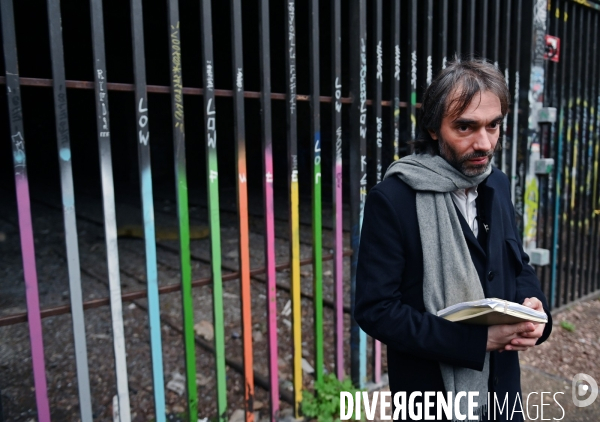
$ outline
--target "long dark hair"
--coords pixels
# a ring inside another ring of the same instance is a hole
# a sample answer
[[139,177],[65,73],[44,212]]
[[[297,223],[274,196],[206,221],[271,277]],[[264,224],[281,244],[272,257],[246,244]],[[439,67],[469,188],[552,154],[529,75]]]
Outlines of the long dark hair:
[[496,67],[487,61],[476,59],[469,60],[456,60],[448,63],[445,69],[440,72],[432,82],[423,95],[420,113],[419,133],[416,140],[411,142],[413,151],[417,153],[428,153],[432,155],[439,155],[439,143],[431,137],[430,130],[439,135],[442,119],[447,116],[456,117],[463,113],[470,104],[476,94],[486,91],[493,93],[499,98],[503,117],[507,114],[510,101],[510,95],[504,77]]

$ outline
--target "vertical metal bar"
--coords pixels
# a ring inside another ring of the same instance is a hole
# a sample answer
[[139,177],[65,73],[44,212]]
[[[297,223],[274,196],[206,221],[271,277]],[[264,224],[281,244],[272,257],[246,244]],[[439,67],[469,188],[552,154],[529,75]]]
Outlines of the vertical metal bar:
[[545,85],[545,66],[544,62],[547,6],[547,0],[535,0],[533,7],[533,27],[532,36],[533,42],[531,56],[529,95],[529,108],[528,131],[525,157],[520,166],[524,167],[523,173],[525,174],[524,188],[523,219],[523,247],[527,252],[537,247],[537,225],[539,213],[540,189],[534,167],[534,158],[539,158],[540,146],[540,128],[537,115],[543,104]]
[[[515,137],[513,142],[515,146],[514,154],[515,160],[515,191],[514,204],[517,229],[522,236],[524,235],[526,219],[525,210],[525,195],[527,183],[527,174],[528,170],[527,165],[529,152],[529,120],[521,122],[521,129],[525,131],[528,135],[526,136]],[[523,25],[522,18],[522,9],[519,9],[518,17],[520,22],[519,27],[522,31],[523,29],[530,30],[527,24]],[[528,110],[528,102],[531,90],[529,88],[527,98],[522,99],[523,103],[519,110]],[[523,68],[528,75],[531,75],[531,68],[528,64],[524,64]],[[532,3],[527,3],[529,6],[533,7]],[[533,19],[535,25],[535,16]],[[529,77],[530,83],[532,78]],[[537,4],[537,0],[533,3]]]
[[[496,67],[499,68],[499,56],[500,34],[500,24],[501,8],[501,4],[500,0],[493,0],[494,11],[493,14],[494,22],[493,45],[493,57],[492,59]],[[486,10],[487,12],[487,5]]]
[[273,179],[272,132],[271,87],[270,56],[269,5],[269,0],[261,0],[259,4],[260,16],[259,26],[260,38],[259,51],[260,59],[262,144],[263,150],[263,196],[265,212],[265,263],[267,282],[267,290],[266,295],[269,344],[269,371],[270,393],[270,422],[274,422],[278,419],[279,409],[278,353],[277,344],[277,318],[276,285],[275,233],[274,212]]
[[[574,54],[575,70],[571,77],[576,81],[573,98],[574,106],[574,116],[572,136],[571,140],[573,149],[572,164],[570,171],[570,199],[568,207],[569,223],[570,228],[569,233],[572,243],[568,249],[568,268],[567,272],[570,282],[570,301],[576,300],[576,288],[578,283],[576,270],[578,243],[577,216],[576,210],[578,181],[579,151],[580,124],[581,118],[581,74],[583,47],[583,43],[582,38],[578,37],[577,43],[574,47]],[[574,6],[573,15],[573,21],[577,20],[576,15],[580,20],[576,24],[578,29],[582,29],[583,25],[583,10]]]
[[[373,56],[374,60],[374,70],[372,79],[373,83],[373,112],[375,135],[374,144],[376,168],[376,183],[380,182],[382,178],[382,154],[383,132],[382,109],[381,103],[382,99],[383,59],[382,30],[382,0],[375,0],[373,3],[373,40],[372,44],[374,52]],[[372,378],[375,383],[379,383],[381,376],[381,343],[377,340],[373,338],[372,361],[372,368],[373,366]]]
[[[554,154],[555,164],[554,173],[549,181],[548,189],[551,194],[553,206],[551,219],[553,229],[547,231],[552,234],[548,238],[551,249],[552,256],[549,271],[549,276],[550,288],[548,301],[551,310],[556,306],[556,265],[559,236],[560,194],[560,180],[558,179],[562,174],[562,131],[564,124],[564,103],[563,99],[564,95],[564,83],[560,82],[560,93],[559,90],[559,81],[558,74],[564,75],[564,65],[565,61],[564,54],[561,61],[553,66],[554,69],[552,83],[552,89],[551,106],[557,107],[558,113],[558,122],[551,125],[551,138],[553,142],[555,138]],[[550,10],[555,33],[558,35],[562,43],[565,43],[566,26],[560,18],[561,14],[560,0],[556,0],[553,4],[554,8],[554,12]]]
[[183,92],[179,11],[177,0],[168,0],[169,40],[171,100],[172,124],[174,152],[174,161],[177,203],[177,210],[179,225],[179,237],[182,295],[182,303],[185,355],[187,396],[188,404],[188,421],[196,422],[198,414],[198,403],[196,379],[196,362],[193,303],[191,284],[192,273],[191,267],[189,220],[185,143]]
[[341,0],[332,0],[332,56],[333,60],[332,67],[332,97],[336,100],[332,101],[332,133],[335,133],[335,158],[333,168],[333,180],[335,185],[333,191],[333,202],[334,214],[333,218],[334,246],[334,257],[335,309],[334,313],[336,342],[335,353],[336,357],[335,361],[336,375],[340,381],[345,378],[344,363],[344,299],[343,280],[344,276],[343,269],[343,222],[342,177],[342,105],[341,101],[342,91],[341,46]]
[[[591,182],[591,172],[593,153],[592,147],[593,123],[593,119],[590,110],[590,106],[593,111],[593,94],[593,84],[594,78],[590,78],[590,67],[596,63],[589,60],[593,56],[592,39],[591,35],[592,29],[592,21],[591,23],[592,11],[586,10],[586,52],[589,59],[584,61],[585,69],[583,92],[583,115],[582,128],[583,134],[582,157],[582,167],[583,171],[579,186],[581,194],[584,198],[581,207],[581,241],[579,273],[580,271],[580,297],[590,292],[588,282],[590,261],[588,252],[590,243],[590,218]],[[595,75],[593,69],[591,75]]]
[[582,178],[585,173],[585,155],[586,138],[585,134],[586,130],[586,110],[587,106],[586,95],[586,72],[588,60],[583,58],[583,54],[588,54],[589,50],[587,43],[585,17],[588,13],[588,9],[581,9],[579,29],[580,33],[579,42],[578,72],[577,85],[577,98],[576,103],[577,111],[576,134],[575,142],[576,148],[575,170],[573,175],[574,181],[572,202],[574,203],[575,243],[573,261],[573,288],[575,292],[574,296],[575,300],[583,295],[583,285],[582,272],[583,264],[582,259],[583,231],[583,224],[582,207],[585,200],[583,182]]
[[58,145],[65,238],[69,279],[71,308],[79,400],[80,414],[82,422],[89,422],[93,421],[85,329],[85,322],[82,297],[80,264],[76,220],[70,139],[65,78],[64,55],[62,36],[60,8],[60,0],[49,0],[47,4],[48,10],[49,31],[52,66],[56,132]]
[[[600,289],[600,283],[599,275],[600,271],[600,249],[598,245],[600,242],[600,204],[599,177],[600,145],[600,86],[597,90],[596,115],[596,126],[595,137],[596,141],[595,150],[594,173],[594,192],[593,196],[594,212],[596,223],[594,238],[595,259],[593,259],[594,265],[595,265],[593,273],[596,280],[595,289]],[[599,34],[598,29],[598,16],[596,16],[595,24],[596,34],[596,40]],[[598,54],[595,60],[598,61]],[[599,74],[600,72],[600,65],[599,67]]]
[[43,422],[50,421],[50,411],[47,391],[42,330],[39,301],[38,285],[30,204],[29,187],[27,172],[21,99],[18,68],[16,39],[13,6],[12,0],[0,1],[0,8],[3,44],[9,117],[19,220],[19,226],[29,327],[33,371],[38,419]]
[[215,368],[217,383],[217,417],[219,421],[225,422],[227,418],[227,391],[226,378],[223,299],[222,294],[221,253],[218,177],[217,148],[216,115],[214,88],[214,69],[211,0],[202,0],[201,5],[202,41],[202,74],[204,90],[203,94],[206,154],[208,204],[211,247],[211,271],[213,282],[213,312],[214,326]]
[[416,111],[417,95],[416,91],[417,87],[417,36],[418,38],[417,29],[417,0],[410,0],[409,4],[410,8],[409,14],[410,18],[410,27],[409,31],[410,37],[409,42],[411,54],[411,71],[409,85],[410,98],[409,102],[410,112],[409,117],[410,137],[411,141],[416,139],[416,127],[417,123],[416,116]]
[[254,421],[254,392],[252,326],[251,301],[250,268],[247,176],[246,163],[245,127],[244,112],[244,78],[241,0],[231,0],[232,53],[233,77],[234,131],[236,140],[237,186],[237,200],[239,219],[239,260],[242,325],[245,417],[246,421],[250,422]]
[[[597,45],[595,42],[592,59],[594,66],[593,78],[594,84],[592,99],[595,106],[596,116],[592,116],[594,123],[593,137],[594,141],[593,175],[592,200],[592,206],[590,211],[592,220],[592,224],[591,237],[592,235],[591,249],[589,252],[589,260],[592,264],[589,277],[592,291],[600,287],[600,282],[597,274],[599,267],[598,246],[600,221],[599,223],[600,205],[597,201],[598,197],[598,164],[600,157],[600,91],[598,88],[598,73],[600,73],[600,67],[597,68],[598,58],[598,52]],[[594,14],[594,34],[593,39],[598,39],[598,22],[599,18],[598,14]]]
[[285,56],[287,72],[286,97],[287,101],[287,124],[288,158],[290,204],[290,253],[291,269],[290,274],[291,282],[293,337],[293,374],[294,396],[294,415],[297,419],[300,414],[300,405],[302,398],[302,347],[300,265],[299,224],[299,203],[298,170],[297,139],[296,72],[296,40],[295,17],[295,0],[288,0],[286,4],[285,27],[287,35],[285,39],[286,52]]
[[445,69],[447,61],[448,32],[448,21],[449,17],[448,12],[448,0],[442,0],[442,4],[440,16],[441,20],[440,39],[440,52],[442,63],[442,69]]
[[[551,187],[553,182],[552,173],[544,177],[538,177],[539,187],[539,208],[537,222],[537,245],[546,249],[550,243],[548,236],[551,231],[546,228],[550,225],[549,204],[552,204],[552,191]],[[555,94],[555,85],[556,65],[552,60],[543,59],[545,84],[543,99],[543,107],[549,107],[552,103]],[[555,123],[539,123],[540,135],[540,158],[552,157],[554,142],[553,136],[555,129]],[[552,1],[548,0],[546,7],[546,34],[557,34],[557,30],[552,12]],[[542,266],[537,272],[541,285],[542,290],[548,298],[549,290],[549,284],[547,266]],[[546,50],[546,43],[544,38],[544,53]]]
[[[566,98],[568,115],[567,115],[565,163],[564,169],[565,177],[563,191],[564,191],[563,218],[562,224],[564,229],[563,240],[561,240],[561,248],[564,252],[560,257],[560,262],[563,263],[562,274],[562,285],[563,291],[562,304],[571,301],[568,293],[570,276],[569,273],[570,261],[571,233],[569,221],[570,208],[569,203],[569,196],[571,192],[570,185],[570,170],[572,165],[571,158],[574,119],[573,104],[574,106],[573,95],[574,91],[573,89],[575,69],[574,65],[576,60],[575,54],[577,42],[575,36],[577,9],[573,4],[565,3],[572,7],[566,9],[571,11],[568,16],[571,20],[570,30],[571,40],[570,46],[566,49],[569,52],[568,93]],[[562,248],[564,240],[566,243],[566,248]]]
[[312,207],[313,262],[314,331],[315,377],[316,382],[322,381],[324,362],[323,355],[324,351],[323,336],[323,284],[322,253],[322,235],[321,158],[320,113],[319,49],[319,7],[318,0],[310,0],[309,5],[310,22],[309,29],[310,69],[309,73],[310,83],[311,132],[313,140],[313,147],[312,156],[313,160]]
[[[356,274],[360,236],[367,186],[366,161],[367,111],[366,107],[367,95],[366,85],[367,79],[367,60],[366,47],[367,43],[366,22],[366,0],[353,0],[350,4],[350,26],[352,30],[350,36],[350,96],[352,101],[350,115],[351,134],[350,157],[351,246],[353,251],[351,267],[351,302],[352,314],[354,314],[356,287]],[[351,377],[354,384],[362,388],[366,381],[366,333],[360,329],[356,321],[352,317],[351,322]]]
[[487,51],[488,35],[488,13],[489,5],[488,0],[480,0],[479,4],[481,7],[481,16],[477,18],[480,19],[481,25],[481,33],[479,42],[481,43],[481,50],[478,54],[484,59],[488,59],[487,55],[488,49]]
[[425,41],[426,67],[426,85],[428,86],[431,84],[433,75],[433,66],[432,62],[433,48],[433,0],[427,0],[426,4],[427,8],[426,14]]
[[130,422],[130,409],[124,331],[122,312],[121,292],[117,237],[116,218],[111,156],[110,133],[106,68],[105,56],[102,0],[91,0],[91,13],[95,87],[96,99],[97,129],[100,157],[106,248],[110,293],[112,325],[114,341],[115,366],[118,402],[120,422]]
[[571,254],[569,259],[571,276],[571,296],[572,300],[577,299],[581,282],[578,269],[581,237],[580,232],[581,221],[579,211],[581,202],[579,193],[581,169],[581,160],[580,143],[582,132],[581,128],[582,116],[582,87],[583,69],[584,63],[583,59],[584,49],[584,9],[580,8],[578,28],[581,34],[578,41],[577,52],[575,104],[575,118],[573,146],[573,165],[571,171],[571,191],[570,212],[571,216],[570,221],[574,245],[569,250]]
[[557,171],[556,194],[556,202],[557,206],[555,210],[555,238],[553,255],[554,265],[552,278],[551,282],[556,281],[554,298],[555,306],[560,306],[565,296],[563,292],[565,286],[563,272],[565,267],[563,262],[565,250],[567,232],[565,226],[566,216],[565,211],[568,179],[565,165],[568,161],[568,144],[566,140],[568,129],[568,113],[570,113],[570,86],[566,83],[570,78],[572,60],[572,51],[569,38],[573,36],[572,30],[573,26],[569,24],[568,19],[569,1],[565,0],[563,14],[563,35],[564,39],[561,72],[561,100],[559,117],[558,152],[559,150],[558,160],[560,164]]
[[373,17],[374,21],[373,28],[373,40],[372,44],[374,53],[373,56],[374,61],[373,66],[374,71],[372,76],[373,90],[373,115],[375,122],[375,141],[374,146],[376,162],[376,183],[380,183],[382,176],[382,144],[383,140],[382,117],[382,108],[381,104],[382,100],[383,61],[382,28],[382,0],[375,0],[373,3]]
[[454,36],[454,54],[453,61],[456,56],[460,57],[462,50],[462,23],[463,5],[462,0],[455,0],[455,11],[453,32]]
[[[593,187],[595,183],[592,174],[594,173],[595,163],[597,156],[595,149],[597,144],[596,132],[597,124],[595,117],[594,112],[598,106],[596,99],[596,82],[598,77],[597,68],[597,50],[596,43],[592,42],[593,46],[591,57],[592,63],[592,67],[590,79],[591,88],[590,101],[589,123],[588,166],[588,175],[587,186],[588,206],[586,210],[586,218],[589,222],[586,235],[588,239],[587,249],[586,253],[587,265],[585,277],[586,281],[587,292],[593,292],[596,288],[594,281],[596,280],[594,270],[596,263],[592,253],[595,251],[595,236],[596,218]],[[597,24],[598,14],[594,12],[590,26],[590,34],[591,40],[597,39]]]
[[[510,87],[510,56],[511,46],[510,42],[511,24],[511,5],[512,1],[505,1],[501,2],[505,5],[504,12],[505,25],[503,33],[504,45],[503,59],[504,75],[507,86]],[[503,126],[502,150],[501,155],[501,169],[504,173],[508,173],[507,164],[507,159],[508,152],[507,148],[509,144],[512,146],[511,139],[508,130],[508,119],[509,113],[504,117]]]
[[401,63],[400,36],[400,0],[393,0],[392,4],[391,23],[391,33],[392,37],[391,44],[393,51],[394,61],[390,63],[390,74],[393,75],[391,79],[391,97],[393,101],[393,107],[391,107],[391,131],[393,138],[394,160],[400,159],[400,130],[399,126],[400,122],[400,85]]
[[469,30],[468,49],[468,53],[471,58],[475,56],[475,46],[476,24],[476,0],[470,0],[469,4],[468,13],[468,20],[469,18],[468,24]]
[[160,312],[160,303],[158,289],[157,257],[156,248],[155,228],[149,139],[148,104],[147,100],[143,28],[143,13],[141,0],[131,0],[131,18],[134,66],[136,116],[138,131],[137,141],[142,205],[142,216],[144,224],[144,238],[146,254],[146,264],[148,303],[148,313],[150,333],[155,409],[156,421],[165,421],[165,399],[162,350]]
[[[516,196],[517,173],[516,172],[517,162],[518,138],[518,125],[519,103],[520,79],[519,71],[520,67],[520,44],[518,42],[514,44],[516,48],[513,55],[515,64],[514,66],[515,72],[515,76],[513,102],[513,134],[510,148],[511,156],[511,173],[510,177],[511,181],[511,197],[515,206],[518,202]],[[515,39],[520,40],[521,36],[522,3],[522,0],[518,0],[517,3],[516,17],[515,21],[517,26],[515,31],[516,35]]]

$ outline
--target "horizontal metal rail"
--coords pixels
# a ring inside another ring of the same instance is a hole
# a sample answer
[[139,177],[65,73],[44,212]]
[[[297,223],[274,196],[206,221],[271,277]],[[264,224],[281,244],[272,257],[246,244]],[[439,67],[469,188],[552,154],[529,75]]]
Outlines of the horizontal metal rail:
[[[52,88],[54,79],[21,77],[19,79],[21,86],[42,87]],[[134,92],[135,88],[135,84],[108,82],[106,85],[108,91]],[[94,89],[94,81],[86,81],[66,80],[66,88],[92,90]],[[147,85],[147,93],[171,94],[171,87],[159,85]],[[203,88],[185,87],[182,89],[183,95],[194,95],[199,96],[203,95]],[[233,97],[233,90],[214,89],[214,95],[217,97]],[[244,91],[244,98],[260,99],[260,92],[256,91]],[[286,100],[286,93],[271,93],[271,100]],[[296,99],[299,101],[307,102],[311,99],[309,95],[297,94]],[[318,100],[322,103],[330,103],[333,101],[331,96],[320,96]],[[344,104],[351,104],[351,97],[342,97],[340,101]],[[381,101],[382,106],[390,107],[393,102],[386,100]],[[406,108],[408,103],[400,101],[398,105],[402,108]],[[0,76],[0,84],[5,85],[6,83],[5,77]],[[373,104],[373,100],[367,100],[366,104],[370,106]],[[421,107],[419,102],[416,107]]]
[[[7,315],[0,318],[0,327],[12,325],[27,322],[27,312],[21,312]],[[71,313],[71,305],[60,305],[62,306],[50,307],[41,309],[41,318],[45,318]],[[104,297],[83,302],[84,310],[110,305],[110,297]],[[121,295],[122,302],[128,302],[147,297],[147,290],[143,289],[125,293]],[[181,283],[176,283],[159,287],[159,294],[164,294],[176,292],[181,290]],[[204,286],[211,285],[212,281],[212,277],[205,277],[191,282],[193,288]],[[223,275],[222,280],[227,281],[237,280],[240,276],[239,272],[232,272]],[[249,275],[254,276],[264,274],[266,271],[264,267],[260,267],[251,270]],[[290,268],[290,262],[276,265],[276,270],[279,271]],[[312,265],[312,258],[308,258],[300,261],[300,266]],[[328,261],[333,260],[334,254],[323,255],[322,261]],[[333,302],[327,300],[323,300],[324,305],[333,309],[334,305]],[[352,255],[352,250],[345,250],[343,256],[348,257]],[[302,296],[308,299],[313,299],[311,295],[302,293]],[[286,286],[278,284],[276,288],[287,290]],[[345,306],[344,311],[349,314],[350,309]],[[82,272],[87,273],[83,268]]]

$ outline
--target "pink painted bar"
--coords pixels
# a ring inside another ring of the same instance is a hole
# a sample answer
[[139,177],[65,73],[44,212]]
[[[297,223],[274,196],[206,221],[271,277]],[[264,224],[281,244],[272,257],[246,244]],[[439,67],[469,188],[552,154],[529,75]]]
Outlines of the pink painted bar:
[[33,368],[34,381],[38,418],[40,422],[50,421],[50,411],[47,393],[47,385],[45,369],[44,352],[39,300],[37,273],[36,269],[34,245],[30,206],[28,182],[26,174],[17,174],[15,179],[16,185],[21,244],[25,283],[26,287],[26,297]]
[[269,346],[270,413],[269,421],[274,422],[279,419],[279,391],[278,368],[277,321],[276,270],[275,238],[273,183],[272,127],[271,98],[270,44],[269,26],[269,0],[259,0],[259,50],[261,77],[261,118],[263,161],[263,195],[265,222],[265,264],[267,279],[267,311]]
[[374,374],[374,378],[373,378],[375,383],[380,383],[381,381],[381,344],[378,340],[374,340],[374,348],[373,352],[375,357]]
[[1,25],[6,78],[6,83],[10,129],[13,156],[21,245],[26,295],[30,339],[38,421],[45,422],[50,422],[50,411],[47,393],[47,386],[44,357],[44,352],[37,277],[32,222],[27,173],[22,111],[17,56],[17,48],[14,21],[13,4],[12,0],[2,0],[0,4]]
[[265,166],[266,170],[265,179],[265,218],[266,236],[265,240],[266,248],[266,264],[268,291],[267,296],[267,307],[269,330],[270,371],[269,371],[271,391],[272,411],[272,416],[276,418],[279,410],[278,356],[277,327],[276,273],[274,212],[272,174],[273,176],[272,148],[269,144],[265,149]]

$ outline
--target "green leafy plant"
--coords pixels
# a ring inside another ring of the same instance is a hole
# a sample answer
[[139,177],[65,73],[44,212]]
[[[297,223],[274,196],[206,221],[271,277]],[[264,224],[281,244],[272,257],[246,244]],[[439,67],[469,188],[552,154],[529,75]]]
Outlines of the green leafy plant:
[[564,320],[560,322],[560,326],[564,329],[570,332],[574,332],[575,330],[575,325],[565,320]]
[[[334,374],[328,374],[323,376],[322,381],[316,382],[314,386],[314,396],[309,390],[303,390],[302,409],[304,416],[311,418],[316,419],[320,422],[328,422],[339,421],[340,411],[340,392],[349,392],[354,396],[356,392],[363,391],[355,388],[348,377],[343,381],[339,381]],[[354,421],[354,415],[350,418]]]

